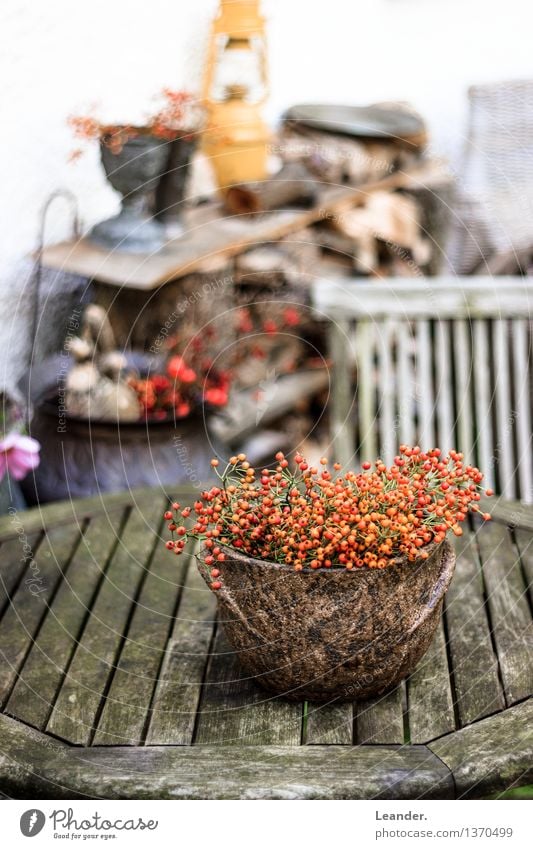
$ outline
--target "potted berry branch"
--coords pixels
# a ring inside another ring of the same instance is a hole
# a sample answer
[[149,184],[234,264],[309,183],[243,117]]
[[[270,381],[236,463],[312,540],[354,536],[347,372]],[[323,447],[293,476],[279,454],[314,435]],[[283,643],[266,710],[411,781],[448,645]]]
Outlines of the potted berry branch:
[[393,465],[364,462],[362,472],[341,472],[337,463],[331,471],[323,457],[320,470],[312,467],[297,453],[293,467],[281,452],[276,455],[276,466],[256,472],[242,454],[232,457],[221,473],[218,460],[211,461],[220,481],[200,496],[193,506],[174,505],[164,514],[173,537],[165,543],[170,551],[180,556],[189,540],[201,540],[200,572],[212,590],[217,593],[220,620],[244,668],[268,689],[289,698],[342,699],[366,698],[384,692],[412,672],[432,640],[455,565],[455,553],[446,536],[450,530],[457,536],[469,512],[479,512],[482,475],[478,469],[463,463],[463,455],[453,450],[444,458],[438,448],[425,452],[402,445]]

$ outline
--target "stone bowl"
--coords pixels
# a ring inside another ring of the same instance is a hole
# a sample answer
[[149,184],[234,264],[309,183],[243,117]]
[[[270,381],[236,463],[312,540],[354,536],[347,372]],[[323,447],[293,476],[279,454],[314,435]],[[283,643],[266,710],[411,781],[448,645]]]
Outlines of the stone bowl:
[[[443,600],[455,567],[455,553],[449,541],[427,546],[428,558],[410,562],[400,557],[383,570],[364,567],[351,570],[341,568],[295,571],[292,566],[249,558],[232,549],[225,548],[226,559],[222,565],[222,587],[217,593],[219,620],[245,671],[268,690],[291,700],[353,700],[376,696],[393,687],[412,672],[430,645],[439,621]],[[211,584],[210,570],[200,556],[199,567],[205,582]]]

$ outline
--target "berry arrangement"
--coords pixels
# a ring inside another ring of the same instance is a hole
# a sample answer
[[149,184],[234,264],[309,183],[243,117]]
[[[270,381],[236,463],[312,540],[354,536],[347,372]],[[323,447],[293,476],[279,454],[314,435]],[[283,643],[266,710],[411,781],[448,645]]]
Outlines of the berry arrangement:
[[[203,492],[193,506],[183,507],[177,502],[163,515],[173,536],[165,546],[179,556],[190,539],[202,539],[206,551],[203,560],[211,568],[212,590],[222,587],[221,567],[226,557],[224,549],[235,549],[250,557],[293,566],[295,570],[343,567],[350,569],[366,567],[381,569],[390,566],[396,558],[404,556],[410,561],[428,558],[428,545],[442,542],[449,530],[458,536],[462,534],[461,524],[469,512],[480,512],[482,473],[476,468],[463,463],[463,455],[453,450],[443,457],[439,448],[424,452],[419,447],[401,446],[392,466],[388,467],[381,461],[363,463],[361,472],[348,471],[342,475],[336,462],[330,472],[327,458],[320,459],[321,468],[311,467],[300,454],[295,454],[293,468],[282,452],[276,453],[277,466],[256,472],[243,454],[231,457],[222,473],[215,458],[211,464],[219,479],[218,484]],[[490,514],[481,513],[483,519],[490,520]]]

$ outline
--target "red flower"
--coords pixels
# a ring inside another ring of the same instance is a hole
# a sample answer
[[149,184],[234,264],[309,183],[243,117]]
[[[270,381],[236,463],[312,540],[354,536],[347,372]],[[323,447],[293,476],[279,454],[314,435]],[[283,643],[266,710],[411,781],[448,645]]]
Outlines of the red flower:
[[175,409],[176,417],[181,418],[188,416],[190,413],[191,408],[188,402],[182,402],[177,405]]
[[239,310],[237,327],[240,333],[248,333],[252,332],[254,328],[253,323],[251,319],[249,309],[244,308]]
[[196,373],[189,367],[187,365],[182,357],[178,355],[176,355],[169,360],[167,366],[167,372],[169,376],[183,383],[193,383],[196,379]]
[[158,393],[164,392],[169,389],[171,384],[167,377],[158,374],[153,376],[151,380],[154,390]]
[[300,322],[301,318],[299,312],[295,308],[289,307],[284,310],[283,314],[283,318],[285,325],[290,326],[297,326]]
[[204,400],[213,405],[218,406],[225,406],[228,401],[228,394],[226,388],[214,387],[205,390],[204,395]]
[[265,333],[270,334],[274,334],[278,332],[278,327],[275,321],[271,319],[266,319],[263,324],[263,329]]

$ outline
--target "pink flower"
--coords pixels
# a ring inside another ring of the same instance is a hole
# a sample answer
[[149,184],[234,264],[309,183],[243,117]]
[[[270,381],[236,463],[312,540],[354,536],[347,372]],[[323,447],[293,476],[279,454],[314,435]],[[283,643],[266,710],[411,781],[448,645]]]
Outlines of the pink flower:
[[3,478],[7,471],[14,480],[22,480],[30,470],[38,466],[40,459],[39,457],[40,445],[36,440],[30,437],[22,435],[16,432],[12,432],[0,441],[0,480]]

